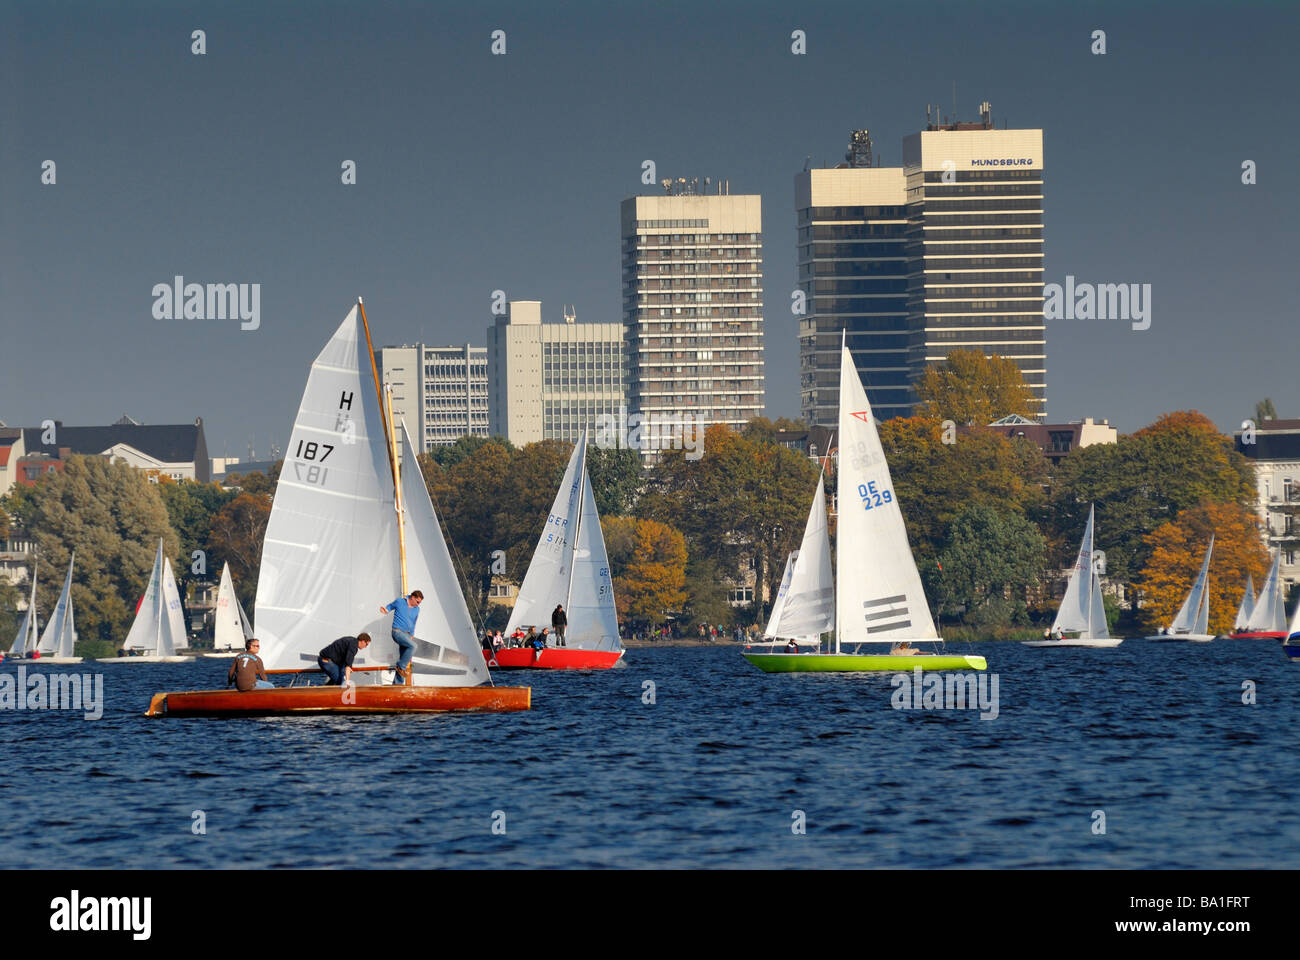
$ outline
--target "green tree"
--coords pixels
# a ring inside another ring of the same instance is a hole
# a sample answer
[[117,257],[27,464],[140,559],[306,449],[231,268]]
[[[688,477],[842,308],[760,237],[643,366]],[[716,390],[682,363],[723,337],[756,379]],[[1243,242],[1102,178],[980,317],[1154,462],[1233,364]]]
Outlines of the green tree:
[[1120,437],[1116,444],[1099,444],[1073,450],[1058,467],[1047,527],[1054,565],[1063,566],[1071,562],[1086,523],[1089,505],[1096,503],[1096,547],[1106,552],[1108,577],[1131,582],[1149,562],[1151,547],[1143,541],[1149,532],[1175,518],[1180,512],[1204,503],[1250,506],[1256,497],[1254,470],[1249,461],[1233,449],[1232,438],[1219,433],[1212,423],[1199,414],[1183,411],[1166,415],[1137,433]]
[[464,434],[451,444],[444,444],[436,446],[432,453],[420,455],[430,459],[441,468],[448,469],[468,458],[486,444],[496,444],[503,447],[508,452],[513,453],[516,448],[507,438],[499,436],[483,437]]
[[986,356],[978,350],[962,349],[949,352],[944,364],[928,364],[915,388],[919,401],[915,413],[939,420],[951,420],[958,424],[975,424],[986,425],[997,419],[1014,414],[1032,418],[1037,413],[1032,392],[1014,361],[997,355]]
[[1273,419],[1277,419],[1277,413],[1271,398],[1265,398],[1264,400],[1256,403],[1255,408],[1255,420],[1257,425],[1261,424],[1266,420]]
[[1046,541],[1034,524],[1015,512],[998,510],[986,504],[974,503],[966,508],[949,526],[945,543],[934,564],[923,566],[928,591],[939,613],[965,607],[964,620],[969,624],[983,626],[1026,622],[1026,593],[1043,571],[1046,555]]
[[221,508],[214,517],[210,531],[209,542],[212,552],[209,562],[219,572],[218,563],[229,562],[236,591],[250,616],[254,615],[254,607],[262,547],[271,509],[271,498],[264,494],[249,492],[245,489]]
[[601,516],[629,514],[633,509],[644,477],[641,455],[635,450],[624,448],[603,448],[588,444],[587,467],[598,512]]
[[101,640],[119,646],[131,625],[137,600],[143,593],[153,565],[159,538],[163,540],[165,555],[176,561],[180,547],[156,484],[150,483],[140,470],[102,457],[73,455],[63,471],[50,474],[22,494],[21,522],[36,542],[39,560],[38,606],[46,611],[52,609],[62,588],[71,553],[76,550],[72,595],[79,635],[83,641]]
[[256,471],[243,474],[233,473],[228,475],[224,485],[228,488],[237,487],[239,491],[255,495],[273,496],[284,461],[279,459],[266,473]]
[[691,625],[705,623],[718,625],[720,630],[724,627],[730,627],[735,621],[736,611],[729,602],[729,592],[716,560],[706,555],[693,554],[688,557],[685,570],[686,578],[686,597],[684,611]]

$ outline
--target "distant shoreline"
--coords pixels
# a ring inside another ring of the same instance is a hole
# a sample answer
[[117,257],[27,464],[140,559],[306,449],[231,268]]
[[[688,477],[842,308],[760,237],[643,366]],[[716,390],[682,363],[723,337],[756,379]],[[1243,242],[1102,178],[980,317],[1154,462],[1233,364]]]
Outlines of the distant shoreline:
[[736,647],[744,645],[730,639],[724,640],[720,638],[717,640],[682,637],[656,640],[623,640],[623,646],[628,649],[637,648],[670,647]]

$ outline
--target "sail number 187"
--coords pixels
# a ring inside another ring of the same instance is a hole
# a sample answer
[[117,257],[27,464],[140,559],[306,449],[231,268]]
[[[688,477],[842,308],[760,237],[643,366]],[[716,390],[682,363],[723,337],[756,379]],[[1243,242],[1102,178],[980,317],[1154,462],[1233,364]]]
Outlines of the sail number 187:
[[877,481],[872,481],[866,484],[858,484],[858,492],[867,510],[893,502],[892,492],[888,490],[881,492],[876,489]]

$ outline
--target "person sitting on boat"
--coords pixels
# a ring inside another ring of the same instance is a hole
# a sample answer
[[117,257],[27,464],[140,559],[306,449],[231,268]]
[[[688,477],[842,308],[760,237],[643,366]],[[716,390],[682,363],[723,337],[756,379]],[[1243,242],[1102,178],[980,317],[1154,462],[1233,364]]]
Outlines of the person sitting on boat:
[[528,628],[527,634],[523,637],[522,646],[526,648],[534,648],[538,636],[533,625]]
[[549,628],[543,628],[541,634],[536,637],[533,644],[534,648],[540,651],[548,646],[549,634]]
[[274,689],[274,684],[269,681],[262,661],[259,655],[260,641],[255,638],[248,638],[245,643],[245,651],[235,657],[228,672],[227,687],[234,683],[238,691],[245,692],[257,689]]
[[329,684],[347,686],[353,683],[351,677],[354,659],[357,653],[366,649],[371,641],[369,634],[364,632],[355,637],[349,636],[341,637],[320,651],[318,658],[318,665],[327,675]]
[[406,597],[399,597],[386,606],[380,608],[382,614],[393,611],[392,638],[399,648],[399,657],[395,667],[397,674],[392,682],[396,685],[405,684],[405,675],[415,649],[413,634],[419,613],[419,606],[423,599],[421,590],[414,590]]
[[890,651],[890,655],[908,656],[913,655],[920,655],[923,651],[910,645],[907,641],[903,641],[894,644]]
[[567,625],[567,616],[561,604],[558,603],[551,616],[551,623],[556,639],[556,646],[565,646],[565,636]]

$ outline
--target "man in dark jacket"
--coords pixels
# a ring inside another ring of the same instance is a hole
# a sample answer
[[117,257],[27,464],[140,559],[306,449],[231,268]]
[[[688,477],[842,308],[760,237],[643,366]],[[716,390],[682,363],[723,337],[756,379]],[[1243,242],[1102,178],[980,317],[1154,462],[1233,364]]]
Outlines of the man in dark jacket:
[[357,652],[365,650],[372,640],[366,632],[355,637],[347,636],[339,638],[321,650],[318,659],[318,665],[327,675],[330,685],[348,685],[352,683],[353,662]]
[[555,634],[556,640],[556,646],[566,646],[565,637],[567,625],[567,616],[561,604],[558,603],[552,614],[551,620],[552,628]]

